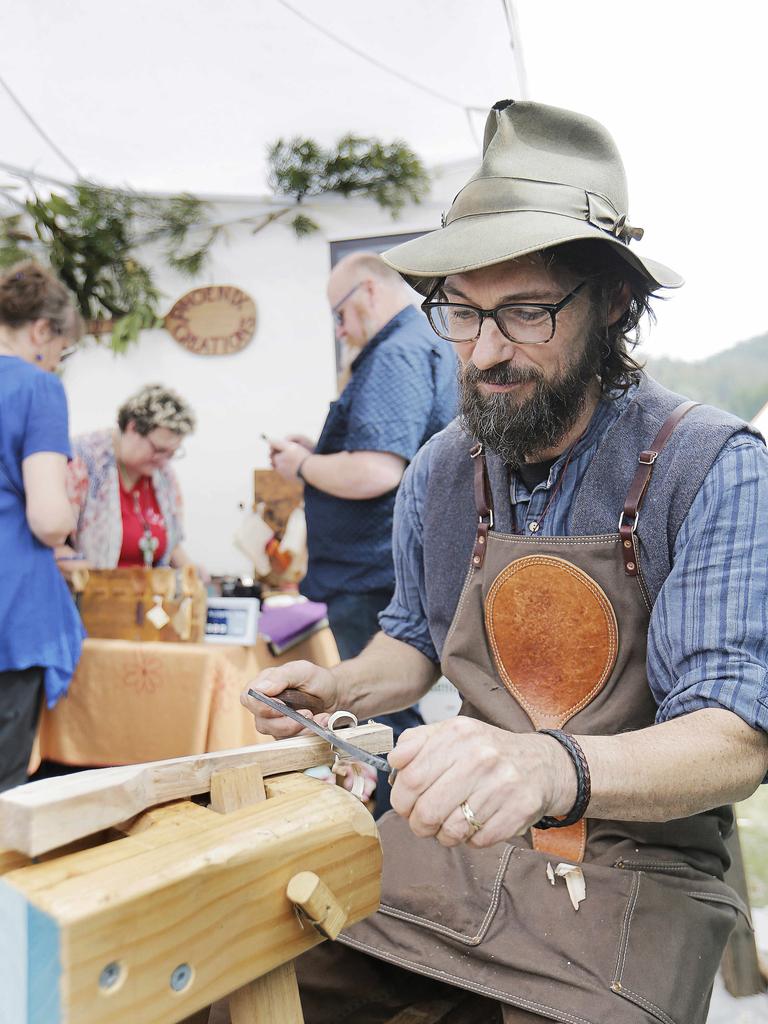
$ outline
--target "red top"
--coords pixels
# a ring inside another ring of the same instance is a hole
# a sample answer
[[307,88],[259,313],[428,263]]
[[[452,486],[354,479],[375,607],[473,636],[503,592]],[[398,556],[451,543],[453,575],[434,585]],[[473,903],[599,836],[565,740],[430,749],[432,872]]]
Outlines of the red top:
[[167,540],[165,522],[158,504],[154,488],[149,477],[142,476],[130,491],[126,491],[120,481],[120,500],[123,535],[118,567],[141,566],[146,564],[143,551],[140,545],[148,530],[157,541],[157,547],[153,550],[152,564],[157,564],[165,551]]

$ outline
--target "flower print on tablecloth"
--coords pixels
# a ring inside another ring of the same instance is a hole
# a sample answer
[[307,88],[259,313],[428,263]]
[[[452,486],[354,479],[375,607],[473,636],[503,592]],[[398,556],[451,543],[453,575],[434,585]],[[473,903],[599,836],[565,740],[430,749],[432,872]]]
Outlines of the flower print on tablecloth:
[[161,687],[163,681],[162,662],[158,657],[144,653],[136,650],[132,663],[126,666],[123,671],[122,684],[138,694],[152,694]]
[[211,702],[212,712],[217,713],[223,713],[230,712],[235,705],[239,705],[239,699],[240,693],[243,688],[243,672],[228,660],[223,657],[215,662],[213,676],[213,681]]

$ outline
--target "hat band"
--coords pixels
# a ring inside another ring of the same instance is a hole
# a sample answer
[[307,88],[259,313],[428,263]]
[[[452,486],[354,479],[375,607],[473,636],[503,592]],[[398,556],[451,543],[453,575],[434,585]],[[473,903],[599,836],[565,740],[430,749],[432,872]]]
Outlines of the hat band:
[[465,217],[512,212],[536,212],[566,217],[588,223],[624,242],[626,215],[619,213],[607,197],[568,184],[495,176],[473,179],[459,192],[445,218],[444,227]]

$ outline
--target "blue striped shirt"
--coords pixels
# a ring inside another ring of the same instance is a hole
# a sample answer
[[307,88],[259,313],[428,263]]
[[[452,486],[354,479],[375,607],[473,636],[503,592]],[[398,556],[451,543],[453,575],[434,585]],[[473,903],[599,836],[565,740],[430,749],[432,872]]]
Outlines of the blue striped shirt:
[[[752,727],[768,731],[768,452],[760,440],[748,433],[737,433],[725,444],[706,477],[675,540],[672,569],[654,605],[649,628],[647,664],[648,681],[658,707],[658,723],[703,707],[722,707],[735,713]],[[439,660],[429,633],[424,607],[425,584],[422,551],[423,502],[430,469],[430,444],[406,472],[396,502],[393,540],[396,582],[395,597],[379,618],[383,632],[412,645],[435,662]],[[570,463],[557,491],[552,492],[565,462],[565,454],[554,463],[546,480],[529,492],[517,474],[512,474],[510,493],[518,530],[525,533],[530,522],[540,522],[539,536],[568,535],[568,514],[575,491],[606,430],[619,417],[632,393],[618,400],[600,402],[587,430],[573,450]]]

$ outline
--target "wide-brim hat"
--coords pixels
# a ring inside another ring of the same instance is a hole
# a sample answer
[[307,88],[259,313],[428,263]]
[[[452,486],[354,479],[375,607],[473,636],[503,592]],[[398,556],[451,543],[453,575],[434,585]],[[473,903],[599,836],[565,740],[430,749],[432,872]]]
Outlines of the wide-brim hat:
[[616,145],[607,130],[592,118],[567,110],[536,103],[505,100],[493,105],[486,122],[482,165],[454,199],[441,228],[386,251],[382,258],[418,291],[425,295],[432,280],[490,266],[568,242],[593,238],[606,243],[646,280],[652,289],[680,287],[684,281],[673,269],[630,250],[629,241],[642,237],[643,231],[628,224],[628,195],[624,167]]

